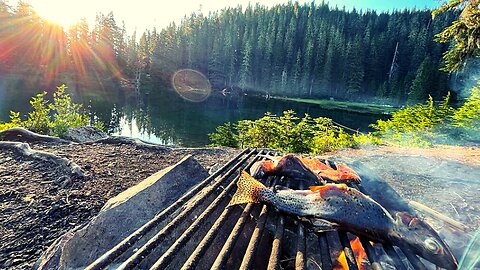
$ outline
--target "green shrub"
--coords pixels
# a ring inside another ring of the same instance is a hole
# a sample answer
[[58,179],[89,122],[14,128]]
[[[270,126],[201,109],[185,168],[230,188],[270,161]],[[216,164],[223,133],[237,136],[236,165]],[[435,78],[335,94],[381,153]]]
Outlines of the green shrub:
[[28,117],[26,121],[22,123],[22,126],[31,131],[43,134],[48,134],[51,126],[50,112],[51,108],[48,104],[48,100],[43,99],[47,93],[46,92],[42,92],[33,97],[30,101],[33,110],[28,113]]
[[82,112],[82,104],[77,104],[72,102],[70,95],[65,93],[65,91],[67,88],[64,84],[58,87],[57,86],[57,90],[53,95],[54,99],[53,104],[49,104],[49,108],[54,111],[53,120],[51,126],[51,134],[60,137],[64,135],[68,128],[75,127],[85,126],[89,124],[89,120],[87,115]]
[[[47,93],[43,92],[36,95],[30,100],[32,111],[28,113],[26,121],[22,121],[18,112],[10,111],[10,117],[11,121],[6,123],[0,123],[0,131],[10,128],[17,127],[22,127],[38,133],[52,135],[60,137],[64,135],[68,128],[83,126],[89,125],[89,121],[88,115],[84,112],[81,104],[72,103],[71,96],[64,91],[68,88],[64,84],[57,87],[57,91],[54,93],[53,104],[46,100],[45,97]],[[102,122],[95,121],[94,123],[90,123],[102,130],[104,126]]]
[[425,104],[420,104],[404,108],[393,113],[389,120],[379,120],[374,124],[370,125],[376,130],[375,136],[394,143],[402,145],[422,147],[430,146],[442,137],[442,133],[447,132],[447,128],[454,113],[454,109],[449,105],[450,95],[449,93],[437,106],[430,95],[429,98]]
[[453,126],[459,127],[467,129],[471,129],[475,131],[480,131],[480,80],[477,86],[472,88],[472,92],[471,95],[462,106],[455,111],[453,117]]
[[238,122],[237,125],[239,144],[242,148],[246,147],[269,148],[273,148],[276,144],[276,139],[275,137],[278,132],[278,127],[276,119],[277,117],[270,113],[266,113],[265,116],[257,120],[243,120]]
[[[240,120],[235,127],[227,123],[217,128],[216,133],[209,134],[214,146],[215,145],[233,146],[233,142],[242,147],[269,148],[280,150],[284,152],[295,153],[320,153],[346,147],[353,147],[360,144],[373,143],[378,143],[380,139],[373,139],[372,134],[364,135],[351,135],[347,133],[330,119],[321,117],[313,119],[307,114],[302,118],[297,117],[293,110],[284,111],[282,116],[278,116],[268,113],[256,120]],[[236,129],[237,134],[233,131]]]
[[235,134],[233,130],[232,124],[229,122],[217,127],[214,133],[207,134],[212,142],[212,146],[221,146],[234,147],[234,148],[238,147],[239,143],[238,142],[238,135]]
[[10,111],[10,122],[2,123],[0,123],[0,131],[7,129],[8,129],[21,126],[22,121],[21,121],[19,112]]

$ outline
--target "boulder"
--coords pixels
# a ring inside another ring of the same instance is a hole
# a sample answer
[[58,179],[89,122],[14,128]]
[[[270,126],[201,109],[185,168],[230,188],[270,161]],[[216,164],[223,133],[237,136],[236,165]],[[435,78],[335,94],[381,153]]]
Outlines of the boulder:
[[81,126],[83,127],[79,127],[69,128],[63,136],[64,139],[72,141],[81,143],[95,141],[101,139],[107,138],[108,136],[99,129],[95,127],[87,126]]
[[97,216],[84,227],[74,232],[69,232],[57,240],[42,256],[37,262],[34,269],[83,269],[130,234],[140,227],[162,210],[170,205],[193,186],[208,176],[208,172],[191,156],[187,156],[176,164],[160,171],[152,175],[136,185],[126,190],[115,197],[107,201]]

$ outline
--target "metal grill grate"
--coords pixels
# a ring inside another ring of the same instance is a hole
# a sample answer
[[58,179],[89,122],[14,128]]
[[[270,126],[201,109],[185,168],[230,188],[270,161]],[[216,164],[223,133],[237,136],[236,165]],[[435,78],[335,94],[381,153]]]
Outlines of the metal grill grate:
[[[358,269],[352,248],[347,233],[343,231],[323,233],[313,233],[301,222],[292,217],[279,213],[273,208],[266,205],[248,204],[244,207],[225,207],[235,191],[236,181],[241,170],[248,170],[253,163],[261,159],[264,154],[277,154],[271,151],[246,149],[171,205],[159,213],[151,220],[88,266],[86,269],[93,270],[110,268],[121,269],[263,269],[279,269],[286,268],[305,269],[310,254],[318,259],[318,269],[333,269],[332,256],[334,248],[343,249],[349,269]],[[409,263],[414,269],[427,269],[421,260],[409,250],[401,249],[390,244],[383,244],[383,249],[397,269],[407,269]],[[372,269],[382,269],[377,253],[377,247],[373,247],[367,239],[359,238]],[[268,187],[280,183],[285,184],[285,179],[278,177],[268,177],[264,182]],[[281,253],[293,247],[293,256]],[[300,182],[290,188],[304,188]],[[287,229],[291,239],[287,239]]]

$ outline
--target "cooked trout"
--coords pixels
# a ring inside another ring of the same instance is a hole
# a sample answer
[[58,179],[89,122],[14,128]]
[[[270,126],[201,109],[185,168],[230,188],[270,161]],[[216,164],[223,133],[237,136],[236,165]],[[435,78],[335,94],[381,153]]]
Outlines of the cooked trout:
[[314,227],[318,230],[330,230],[338,228],[344,229],[378,242],[384,242],[388,240],[399,246],[407,246],[420,255],[438,266],[448,269],[456,269],[457,263],[454,257],[448,249],[433,230],[428,230],[429,227],[423,226],[422,221],[402,212],[398,212],[395,219],[379,204],[359,191],[351,188],[344,184],[329,184],[322,186],[313,186],[308,190],[297,190],[285,189],[273,192],[251,176],[247,172],[243,171],[237,183],[238,188],[228,206],[239,204],[255,202],[264,202],[272,205],[279,210],[293,215],[310,219]]
[[282,157],[269,157],[270,160],[256,162],[250,170],[251,175],[256,178],[275,175],[278,176],[285,176],[296,179],[305,179],[312,183],[318,183],[322,180],[330,180],[338,183],[353,182],[360,183],[360,178],[356,172],[347,166],[342,164],[338,164],[336,170],[316,159],[312,158],[298,157],[292,154],[288,154]]

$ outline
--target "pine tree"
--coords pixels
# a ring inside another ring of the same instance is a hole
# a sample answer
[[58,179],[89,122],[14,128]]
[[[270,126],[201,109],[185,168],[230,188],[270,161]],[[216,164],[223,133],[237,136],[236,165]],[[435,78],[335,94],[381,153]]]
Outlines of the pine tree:
[[430,57],[426,57],[418,69],[416,75],[409,92],[408,97],[408,102],[413,103],[423,101],[428,97],[429,93],[433,90],[435,79],[435,67]]

